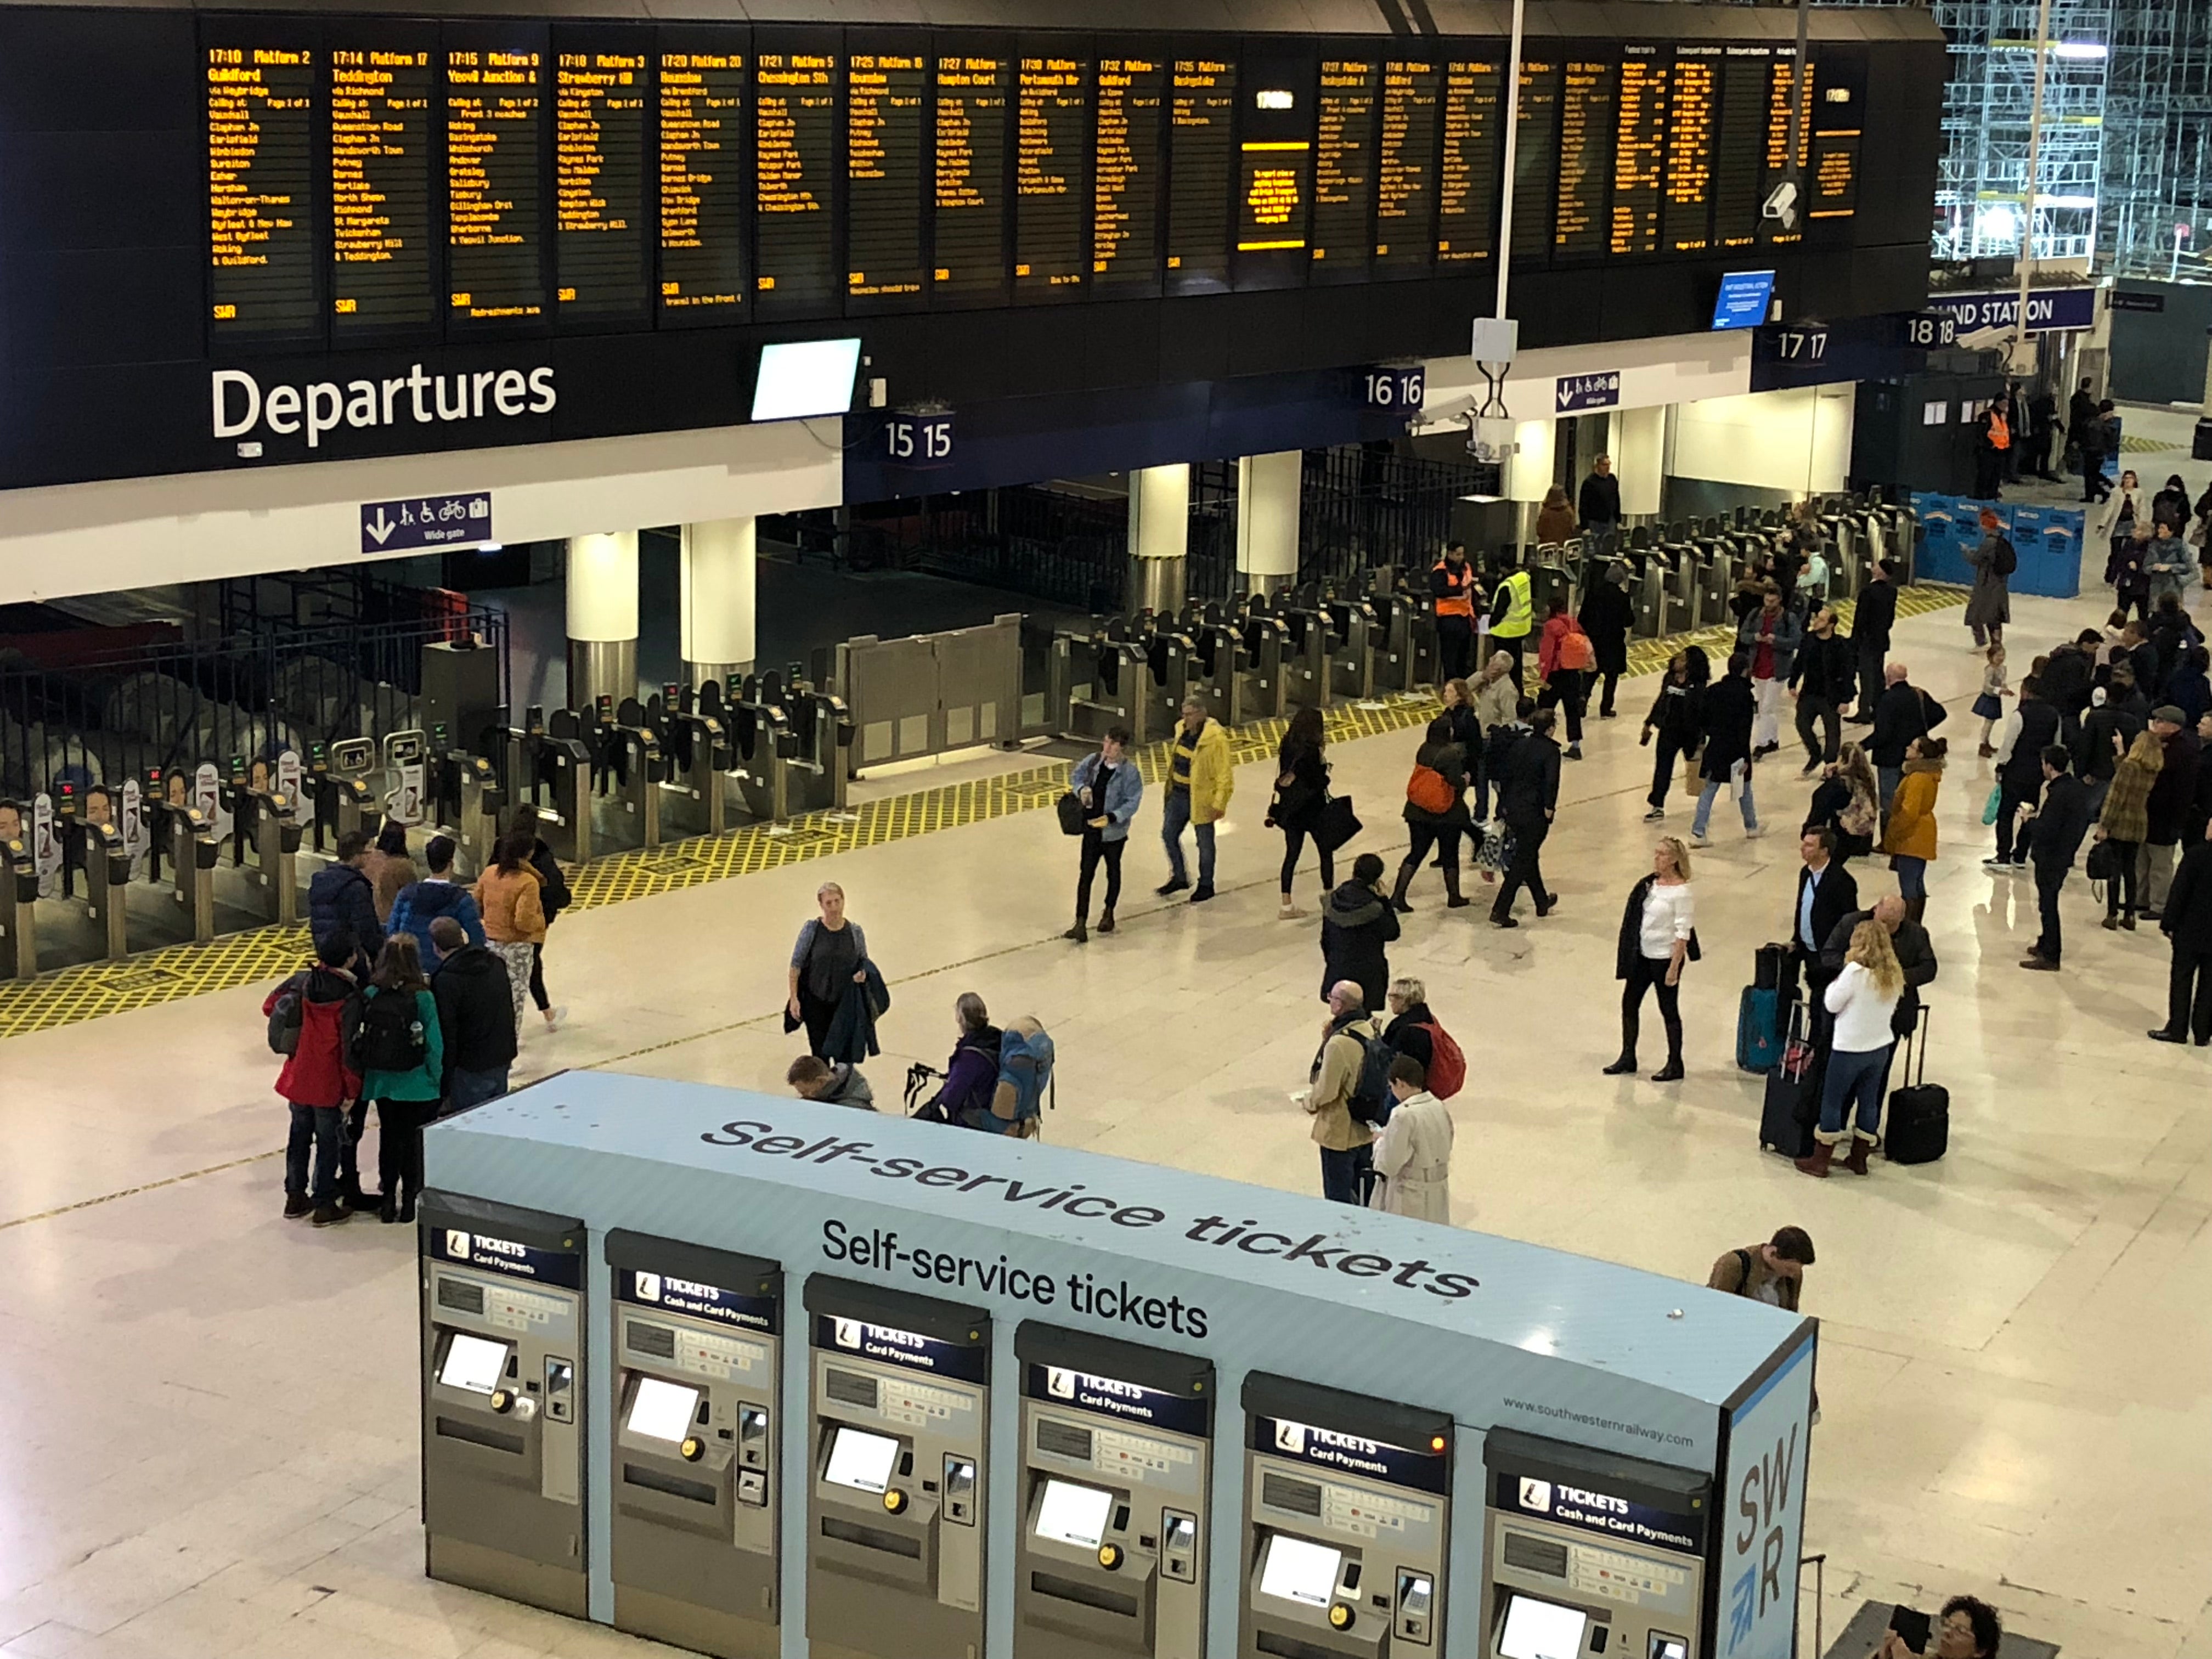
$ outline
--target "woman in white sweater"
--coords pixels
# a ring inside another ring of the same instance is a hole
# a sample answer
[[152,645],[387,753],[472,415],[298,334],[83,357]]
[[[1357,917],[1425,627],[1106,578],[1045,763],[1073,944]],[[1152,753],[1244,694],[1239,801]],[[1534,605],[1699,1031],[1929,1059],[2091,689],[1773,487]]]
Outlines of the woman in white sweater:
[[[1825,991],[1826,1005],[1833,1019],[1831,1054],[1814,1152],[1796,1163],[1802,1172],[1826,1179],[1838,1146],[1849,1135],[1851,1144],[1844,1166],[1857,1175],[1868,1175],[1867,1153],[1878,1138],[1884,1090],[1893,1042],[1893,1016],[1905,988],[1905,978],[1886,927],[1869,919],[1854,929],[1844,969]],[[1856,1100],[1856,1129],[1846,1122],[1852,1100]]]
[[1682,1025],[1679,1012],[1679,984],[1684,967],[1695,953],[1694,902],[1689,852],[1679,837],[1662,836],[1654,846],[1653,870],[1632,890],[1624,914],[1617,946],[1616,977],[1624,981],[1621,1011],[1622,1039],[1620,1057],[1602,1070],[1608,1076],[1626,1076],[1636,1072],[1641,1006],[1647,989],[1656,989],[1669,1048],[1668,1062],[1651,1079],[1658,1083],[1682,1079]]

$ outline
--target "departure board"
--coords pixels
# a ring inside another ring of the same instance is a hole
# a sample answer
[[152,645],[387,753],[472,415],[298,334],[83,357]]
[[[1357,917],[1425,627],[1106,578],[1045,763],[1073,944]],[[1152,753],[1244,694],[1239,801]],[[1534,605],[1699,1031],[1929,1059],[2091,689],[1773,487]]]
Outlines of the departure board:
[[647,58],[643,52],[562,52],[556,64],[555,140],[556,301],[562,318],[602,321],[635,320],[646,313],[649,292],[646,163]]
[[834,313],[842,288],[836,263],[835,204],[839,70],[837,53],[763,52],[757,55],[754,86],[757,268],[755,280],[758,312],[763,319]]
[[[1795,58],[1774,61],[1770,83],[1768,121],[1763,155],[1762,179],[1759,191],[1762,215],[1764,203],[1784,181],[1790,167],[1790,143],[1793,94],[1798,84]],[[1779,221],[1762,217],[1759,228],[1759,239],[1782,246],[1802,240],[1802,230],[1783,231]],[[1800,130],[1796,164],[1802,176],[1810,154],[1810,108],[1807,108]]]
[[1322,63],[1314,156],[1314,186],[1310,224],[1311,281],[1325,283],[1356,282],[1368,276],[1377,136],[1377,64],[1372,60],[1328,60]]
[[1431,268],[1436,229],[1438,106],[1442,77],[1439,63],[1432,59],[1387,60],[1384,66],[1376,195],[1376,270],[1382,276],[1425,276]]
[[848,233],[846,292],[855,298],[918,304],[925,289],[923,145],[926,115],[926,60],[921,55],[853,52],[847,71],[847,131]]
[[744,234],[750,195],[743,159],[746,62],[738,52],[663,52],[658,68],[659,306],[664,315],[680,322],[726,321],[743,317],[745,291]]
[[1004,299],[1007,279],[1006,168],[1010,60],[1000,56],[945,56],[938,59],[934,93],[934,196],[935,218],[933,292],[947,299],[984,304]]
[[1769,72],[1772,63],[1766,47],[1729,47],[1723,60],[1720,117],[1714,148],[1713,190],[1716,245],[1723,248],[1748,246],[1755,240],[1759,225],[1761,169],[1770,119]]
[[1618,65],[1593,59],[1571,59],[1565,64],[1560,106],[1559,167],[1553,252],[1560,258],[1602,256],[1608,249],[1607,201],[1613,171]]
[[1515,166],[1514,220],[1511,254],[1516,258],[1544,256],[1550,252],[1558,164],[1561,66],[1557,61],[1522,60],[1520,70],[1520,102]]
[[1092,161],[1091,281],[1095,291],[1127,297],[1155,296],[1160,292],[1159,272],[1162,139],[1166,71],[1163,58],[1100,58],[1095,94],[1096,148]]
[[1305,141],[1248,142],[1241,147],[1241,203],[1237,245],[1238,252],[1267,252],[1301,250],[1306,246],[1307,173],[1311,146]]
[[1073,57],[1023,57],[1017,75],[1016,116],[1014,292],[1018,301],[1078,298],[1089,262],[1085,258],[1085,215],[1089,149],[1088,65]]
[[1667,157],[1662,226],[1663,252],[1695,252],[1711,246],[1714,155],[1721,62],[1718,46],[1679,46],[1670,70]]
[[1492,59],[1452,61],[1446,70],[1439,192],[1438,263],[1447,267],[1489,259],[1493,251],[1501,166],[1503,54]]
[[1170,126],[1170,197],[1167,230],[1167,289],[1170,295],[1224,292],[1230,286],[1231,205],[1236,147],[1234,127],[1237,80],[1236,65],[1224,59],[1176,59],[1171,74]]
[[1859,129],[1827,130],[1814,134],[1808,183],[1809,197],[1808,217],[1812,220],[1842,220],[1855,216],[1858,179]]
[[449,314],[472,321],[532,318],[544,315],[543,222],[540,204],[543,52],[485,47],[447,52],[446,115]]
[[1631,46],[1625,48],[1619,83],[1608,251],[1613,257],[1656,254],[1661,246],[1661,215],[1666,167],[1666,106],[1668,69],[1654,47]]
[[437,319],[430,191],[431,113],[435,72],[431,52],[336,47],[331,52],[330,166],[331,192],[333,325],[340,337],[425,328]]
[[316,270],[321,253],[314,210],[313,125],[317,70],[313,52],[305,49],[210,46],[206,51],[205,81],[211,317],[216,338],[295,337],[320,328]]

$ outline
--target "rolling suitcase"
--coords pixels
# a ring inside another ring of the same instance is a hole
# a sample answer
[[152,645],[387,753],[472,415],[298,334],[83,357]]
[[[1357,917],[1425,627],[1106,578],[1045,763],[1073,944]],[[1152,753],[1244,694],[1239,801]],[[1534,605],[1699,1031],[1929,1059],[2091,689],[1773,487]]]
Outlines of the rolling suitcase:
[[1780,1058],[1766,1079],[1759,1138],[1761,1147],[1793,1159],[1811,1155],[1826,1069],[1803,1029],[1803,1004],[1791,1005],[1788,1037]]
[[[1947,1087],[1925,1084],[1928,1012],[1923,1004],[1913,1034],[1907,1037],[1907,1073],[1915,1080],[1892,1091],[1889,1097],[1884,1143],[1885,1156],[1890,1162],[1906,1164],[1923,1164],[1942,1158],[1948,1149],[1949,1099]],[[1917,1046],[1917,1065],[1913,1064],[1911,1048]]]
[[1736,1036],[1736,1064],[1744,1071],[1762,1073],[1771,1071],[1779,1057],[1778,1022],[1780,999],[1779,989],[1747,986],[1741,994]]

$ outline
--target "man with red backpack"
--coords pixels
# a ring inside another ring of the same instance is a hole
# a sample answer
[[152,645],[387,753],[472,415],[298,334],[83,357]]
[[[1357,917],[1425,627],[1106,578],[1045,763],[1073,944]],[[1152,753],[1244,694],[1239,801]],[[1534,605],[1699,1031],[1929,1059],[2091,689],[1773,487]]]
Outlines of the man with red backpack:
[[1596,664],[1595,647],[1578,621],[1570,612],[1566,599],[1562,595],[1553,598],[1539,642],[1539,667],[1545,685],[1538,701],[1540,708],[1565,708],[1569,742],[1564,752],[1565,759],[1582,760],[1579,745],[1589,692]]
[[1450,719],[1439,715],[1428,726],[1408,782],[1403,815],[1411,832],[1408,851],[1398,871],[1390,903],[1401,914],[1413,910],[1407,896],[1412,881],[1431,847],[1437,848],[1449,908],[1462,908],[1471,902],[1462,896],[1460,884],[1460,844],[1462,833],[1471,830],[1472,819],[1464,799],[1468,782],[1464,751],[1454,739]]
[[339,926],[325,932],[317,945],[317,963],[286,980],[270,994],[264,1005],[271,1049],[285,1057],[275,1089],[290,1105],[290,1130],[287,1146],[284,1217],[321,1227],[346,1221],[351,1212],[339,1202],[340,1164],[344,1145],[344,1109],[359,1096],[362,1079],[346,1062],[343,1037],[349,1008],[358,998],[358,986],[349,968],[360,950],[351,929]]

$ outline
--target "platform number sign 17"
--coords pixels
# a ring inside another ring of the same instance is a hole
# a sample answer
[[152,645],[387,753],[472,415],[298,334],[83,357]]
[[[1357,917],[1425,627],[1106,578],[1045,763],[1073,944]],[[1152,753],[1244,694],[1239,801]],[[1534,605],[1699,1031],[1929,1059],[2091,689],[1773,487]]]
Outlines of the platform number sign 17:
[[1795,1648],[1799,1560],[1808,1446],[1814,1348],[1808,1337],[1730,1418],[1722,1523],[1725,1528],[1721,1643],[1716,1659],[1791,1659]]
[[1419,412],[1425,398],[1425,369],[1419,366],[1375,368],[1364,374],[1364,400],[1366,407],[1374,410],[1409,414]]
[[950,411],[894,413],[887,419],[884,428],[884,459],[890,465],[904,467],[933,467],[949,465],[953,458],[953,416]]

